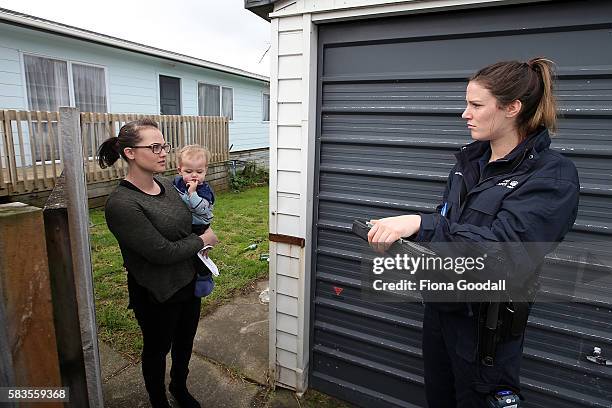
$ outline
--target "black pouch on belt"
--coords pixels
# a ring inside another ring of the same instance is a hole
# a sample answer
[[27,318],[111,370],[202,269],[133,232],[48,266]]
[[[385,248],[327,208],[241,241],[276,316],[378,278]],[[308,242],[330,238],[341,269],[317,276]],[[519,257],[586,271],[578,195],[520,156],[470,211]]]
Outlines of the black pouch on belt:
[[530,304],[527,302],[513,302],[512,307],[514,311],[514,315],[512,320],[511,329],[510,331],[512,336],[518,336],[523,334],[527,325],[530,308]]
[[502,341],[509,339],[512,335],[512,325],[515,319],[515,312],[512,303],[506,303],[500,306],[500,315],[501,325],[499,337]]

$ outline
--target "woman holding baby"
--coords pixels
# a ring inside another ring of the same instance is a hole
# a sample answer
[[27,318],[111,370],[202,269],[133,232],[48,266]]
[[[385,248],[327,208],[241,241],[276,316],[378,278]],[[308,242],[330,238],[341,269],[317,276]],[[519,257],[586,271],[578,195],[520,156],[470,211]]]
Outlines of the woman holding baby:
[[167,155],[170,149],[156,123],[148,119],[142,119],[124,124],[117,137],[108,138],[98,149],[99,165],[104,168],[113,164],[121,157],[128,163],[128,173],[108,198],[105,209],[106,219],[109,229],[118,241],[126,270],[129,295],[129,308],[133,309],[143,335],[142,370],[146,388],[153,407],[169,407],[165,386],[166,356],[171,349],[172,363],[169,390],[181,407],[201,407],[186,387],[188,367],[200,314],[200,298],[194,295],[196,274],[193,258],[206,245],[214,245],[219,241],[210,227],[200,235],[192,233],[192,214],[170,181],[153,175],[165,171]]

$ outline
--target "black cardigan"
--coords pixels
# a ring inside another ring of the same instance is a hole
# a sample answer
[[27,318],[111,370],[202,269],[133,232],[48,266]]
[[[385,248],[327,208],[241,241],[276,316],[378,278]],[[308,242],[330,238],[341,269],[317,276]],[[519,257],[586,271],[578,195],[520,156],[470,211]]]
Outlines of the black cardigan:
[[161,193],[157,195],[146,194],[127,182],[123,182],[110,194],[105,207],[106,221],[110,231],[114,234],[120,246],[125,268],[138,285],[145,287],[156,302],[163,302],[169,299],[180,289],[191,283],[195,275],[193,258],[203,246],[202,240],[195,234],[191,233],[191,213],[169,181],[163,178],[155,179],[161,189]]

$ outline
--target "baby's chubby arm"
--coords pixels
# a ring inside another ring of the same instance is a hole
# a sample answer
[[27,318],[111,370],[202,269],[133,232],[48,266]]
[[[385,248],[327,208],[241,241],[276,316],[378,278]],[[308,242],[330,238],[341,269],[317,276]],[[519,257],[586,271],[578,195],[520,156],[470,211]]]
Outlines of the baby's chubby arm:
[[191,211],[197,215],[206,215],[211,209],[210,203],[205,199],[199,196],[196,191],[197,189],[197,182],[188,182],[188,191],[184,194],[182,196],[183,201],[188,205]]

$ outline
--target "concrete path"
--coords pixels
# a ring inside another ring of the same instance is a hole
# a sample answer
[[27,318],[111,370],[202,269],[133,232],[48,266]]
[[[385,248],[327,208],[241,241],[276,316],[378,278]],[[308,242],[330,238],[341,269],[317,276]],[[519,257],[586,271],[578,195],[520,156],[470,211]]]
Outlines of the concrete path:
[[[300,406],[291,391],[277,389],[274,393],[266,387],[268,379],[267,371],[268,363],[268,305],[259,303],[258,294],[268,286],[266,280],[257,283],[251,292],[246,295],[240,296],[200,320],[194,344],[194,353],[190,362],[189,389],[204,407],[226,407],[230,408],[253,407],[296,408]],[[106,345],[101,343],[100,350],[105,408],[126,408],[149,407],[148,400],[142,377],[140,364],[132,363]],[[171,404],[176,407],[176,403],[168,393]],[[170,360],[167,365],[169,373]]]
[[262,385],[268,385],[268,305],[261,304],[258,297],[260,292],[267,287],[267,281],[262,281],[247,295],[236,298],[229,304],[218,309],[212,314],[201,320],[196,335],[194,343],[194,354],[219,363],[230,369],[238,372],[248,379]]

